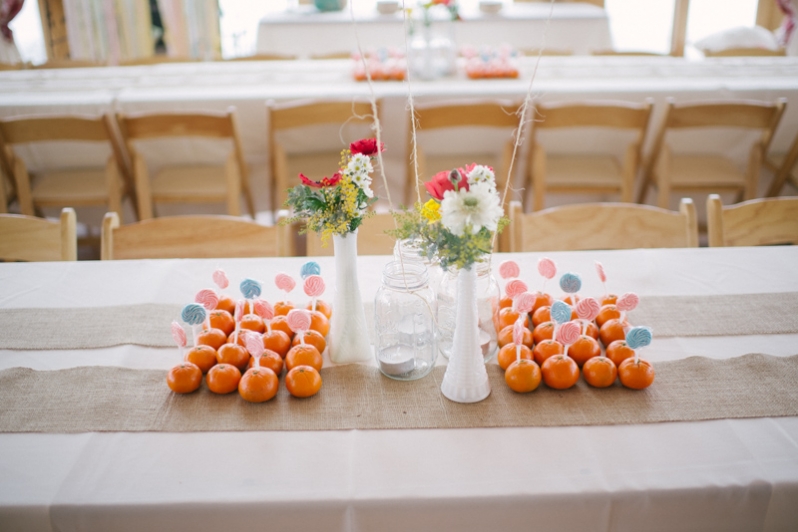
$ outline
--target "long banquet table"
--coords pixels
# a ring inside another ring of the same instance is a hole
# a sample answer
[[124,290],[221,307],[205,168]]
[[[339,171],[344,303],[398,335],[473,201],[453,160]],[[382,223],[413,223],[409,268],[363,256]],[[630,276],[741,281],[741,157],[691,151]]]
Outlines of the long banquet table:
[[[798,523],[798,417],[759,418],[596,426],[436,429],[208,432],[9,433],[0,426],[0,530],[163,530],[186,531],[253,528],[275,530],[601,530],[788,531]],[[224,267],[234,287],[244,276],[263,279],[265,297],[272,301],[282,297],[270,281],[278,270],[296,274],[305,258],[285,258],[0,264],[0,310],[41,309],[43,321],[29,324],[30,335],[48,335],[47,313],[71,309],[102,311],[107,305],[182,304],[191,300],[198,289],[211,285],[211,272]],[[785,247],[568,252],[550,253],[561,271],[582,272],[584,295],[604,293],[594,271],[594,260],[602,261],[613,292],[637,291],[643,301],[648,297],[738,295],[742,307],[750,294],[798,293],[798,247]],[[0,370],[23,367],[43,372],[83,366],[165,370],[179,359],[175,348],[148,348],[129,344],[97,349],[0,349]],[[657,323],[651,323],[656,339],[643,355],[656,364],[695,356],[726,360],[753,352],[782,357],[798,354],[798,333],[656,338]],[[358,261],[363,300],[372,301],[380,282],[380,270],[389,257],[363,256]],[[522,277],[533,289],[540,285],[535,266],[541,254],[494,255],[494,264],[511,257],[521,264]],[[334,281],[332,257],[318,257],[331,299]]]

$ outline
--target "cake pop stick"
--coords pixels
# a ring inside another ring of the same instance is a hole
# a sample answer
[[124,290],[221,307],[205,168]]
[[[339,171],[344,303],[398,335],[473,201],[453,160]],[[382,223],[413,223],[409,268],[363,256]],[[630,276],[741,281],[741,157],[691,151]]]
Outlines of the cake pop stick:
[[652,330],[648,327],[637,326],[630,329],[626,334],[626,344],[635,351],[635,362],[639,362],[639,355],[638,350],[651,344],[652,338]]
[[234,315],[235,326],[234,337],[235,342],[237,343],[239,337],[240,323],[243,317],[246,302],[243,300],[239,300],[236,304]]
[[305,280],[303,287],[305,294],[312,298],[312,310],[316,311],[316,299],[325,291],[325,283],[322,277],[314,274],[307,277]]
[[595,265],[598,276],[604,288],[605,292],[605,297],[609,295],[609,292],[606,285],[607,277],[603,266],[601,262],[595,260]]
[[543,292],[547,281],[553,278],[556,274],[557,270],[556,265],[553,260],[544,257],[544,258],[539,259],[538,266],[538,270],[541,276],[545,277],[540,291]]
[[564,355],[567,356],[569,347],[579,339],[581,331],[578,323],[574,322],[568,322],[563,324],[558,329],[555,334],[556,340],[563,344],[564,348]]
[[307,278],[312,275],[320,275],[320,268],[319,264],[313,261],[310,261],[303,264],[300,270],[300,275],[303,280]]
[[304,343],[304,335],[310,327],[311,321],[310,313],[303,309],[292,309],[286,316],[287,323],[289,327],[299,338],[300,343]]
[[518,318],[513,325],[513,342],[516,348],[516,359],[518,362],[521,358],[521,347],[523,343],[523,339],[525,327],[522,318]]
[[246,332],[244,339],[246,348],[250,355],[254,358],[253,367],[260,367],[260,359],[265,350],[262,337],[258,332]]
[[573,303],[576,304],[578,300],[578,292],[581,288],[582,283],[580,275],[569,272],[562,275],[559,283],[562,290],[567,293],[573,295]]
[[626,323],[626,313],[636,308],[639,302],[639,296],[632,292],[627,293],[619,297],[616,303],[616,307],[621,311],[621,316],[620,320],[622,324]]
[[179,349],[181,360],[184,358],[184,349],[186,345],[187,341],[185,331],[181,325],[176,321],[171,322],[171,333],[173,338]]
[[192,326],[193,341],[193,345],[196,346],[197,330],[197,326],[203,323],[206,317],[206,313],[205,308],[198,304],[194,303],[190,303],[184,307],[181,313],[181,317],[184,322]]
[[600,306],[597,300],[591,297],[586,297],[578,302],[575,309],[578,317],[582,322],[582,334],[586,334],[586,328],[588,323],[594,320],[600,311]]

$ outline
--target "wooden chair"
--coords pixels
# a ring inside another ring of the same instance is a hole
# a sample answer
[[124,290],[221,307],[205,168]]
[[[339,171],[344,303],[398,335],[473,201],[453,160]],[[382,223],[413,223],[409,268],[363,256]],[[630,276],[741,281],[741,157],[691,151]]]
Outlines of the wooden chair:
[[[784,98],[772,103],[749,101],[736,101],[699,104],[676,104],[669,98],[664,118],[657,134],[652,153],[644,169],[644,181],[637,199],[642,204],[650,184],[654,184],[658,190],[657,204],[664,209],[668,207],[671,192],[688,193],[708,193],[737,192],[742,199],[751,199],[756,196],[760,169],[774,133],[786,106]],[[712,153],[702,154],[673,154],[665,138],[669,132],[694,128],[715,128],[719,127],[757,131],[761,134],[749,151],[747,170],[743,173],[732,160],[724,154]]]
[[698,227],[694,205],[691,199],[685,197],[681,204],[679,213],[650,206],[619,203],[598,203],[570,205],[552,208],[524,215],[520,202],[512,202],[510,206],[510,252],[531,251],[560,251],[571,250],[698,247]]
[[[408,160],[408,168],[406,174],[405,199],[408,205],[412,205],[418,198],[417,187],[421,187],[422,202],[426,200],[422,183],[440,171],[461,167],[474,162],[494,167],[498,191],[503,192],[512,156],[514,138],[512,134],[521,125],[517,105],[507,106],[497,102],[483,102],[420,107],[414,108],[417,122],[417,139],[418,181],[416,177],[416,170],[411,156],[413,145],[412,128],[408,126],[407,148]],[[500,152],[475,153],[465,148],[461,153],[441,155],[429,155],[423,145],[423,139],[419,138],[422,132],[441,130],[451,130],[451,144],[457,143],[458,128],[473,127],[509,130],[508,139]]]
[[[369,126],[374,119],[371,104],[366,102],[337,102],[325,101],[278,107],[272,101],[267,105],[271,170],[271,198],[273,211],[277,211],[287,201],[287,189],[299,183],[298,174],[302,173],[313,179],[318,180],[326,176],[332,176],[339,168],[341,157],[341,150],[348,147],[349,143],[359,139],[362,135],[346,135],[343,131],[345,125]],[[286,145],[278,138],[280,133],[295,131],[312,126],[337,125],[341,141],[340,147],[332,148],[323,148],[309,152],[291,153]]]
[[649,57],[647,56],[656,57],[667,57],[667,54],[663,54],[654,52],[631,50],[622,51],[616,50],[591,50],[590,54],[594,56],[638,56]]
[[[204,215],[176,216],[147,219],[136,223],[120,226],[119,219],[115,213],[106,213],[103,223],[101,246],[101,260],[157,258],[275,257],[292,255],[293,251],[290,227],[286,225],[264,226],[247,219],[221,215]],[[279,216],[278,221],[285,217]]]
[[784,49],[773,50],[762,48],[729,48],[727,49],[714,51],[706,50],[704,52],[705,57],[723,57],[746,56],[786,56],[786,50]]
[[0,71],[7,71],[20,70],[26,67],[24,63],[10,63],[0,62]]
[[[136,115],[117,115],[121,131],[132,159],[140,220],[154,217],[154,205],[160,203],[205,203],[222,202],[226,203],[228,215],[241,216],[240,201],[242,190],[250,216],[255,217],[255,209],[250,188],[248,168],[244,159],[239,135],[235,107],[222,114],[201,113],[148,114]],[[232,142],[232,149],[223,166],[187,164],[166,166],[151,178],[144,157],[136,150],[135,141],[159,138],[195,138],[228,139]]]
[[60,221],[56,222],[41,218],[23,215],[7,214],[0,215],[0,259],[14,261],[77,261],[76,215],[74,210],[70,208],[64,208],[61,213]]
[[108,66],[105,63],[101,62],[86,60],[58,59],[53,59],[41,64],[32,66],[33,69],[80,68],[91,68]]
[[522,55],[526,56],[537,57],[538,55],[547,56],[569,56],[574,55],[573,50],[563,49],[558,49],[544,48],[541,52],[541,48],[528,48],[524,49],[520,49],[519,51]]
[[197,59],[186,57],[179,57],[163,55],[157,55],[128,59],[119,61],[119,66],[141,66],[161,64],[182,63],[194,63],[200,61]]
[[749,200],[735,205],[724,206],[718,194],[711,194],[707,200],[707,214],[709,247],[726,246],[751,246],[781,244],[798,244],[798,197],[785,197]]
[[294,60],[298,57],[294,55],[285,54],[253,54],[255,55],[241,56],[227,59],[224,61],[275,61]]
[[[642,104],[612,103],[590,103],[537,105],[535,115],[539,121],[534,123],[530,141],[529,157],[525,185],[528,193],[533,192],[533,211],[542,210],[545,205],[545,197],[548,192],[563,193],[593,193],[597,194],[618,193],[622,202],[633,202],[634,183],[640,167],[641,152],[652,111],[652,103],[648,101]],[[544,130],[562,130],[567,128],[574,129],[594,128],[604,134],[611,134],[623,129],[635,133],[634,140],[627,146],[623,162],[615,154],[601,154],[547,153],[540,142],[538,132]]]
[[[396,238],[385,233],[396,228],[392,214],[388,213],[372,214],[365,220],[358,229],[358,255],[392,255]],[[308,231],[307,236],[307,256],[333,256],[333,246],[331,241],[325,248],[322,244],[319,234]]]
[[774,178],[767,193],[767,197],[774,197],[779,195],[784,185],[789,180],[798,189],[798,177],[794,172],[798,158],[798,136],[797,134],[788,152],[782,155],[776,155],[771,158],[766,158],[765,162],[765,166],[775,173]]
[[[0,120],[0,146],[13,173],[21,213],[33,217],[37,208],[51,206],[77,206],[100,205],[120,214],[127,170],[123,163],[122,149],[113,132],[110,116],[105,115],[92,118],[73,116],[27,117]],[[37,171],[32,176],[28,171],[23,159],[15,153],[14,146],[51,141],[77,141],[109,144],[111,152],[104,169],[91,168],[83,169],[57,169]]]
[[347,59],[352,59],[352,51],[338,51],[336,52],[331,52],[320,54],[311,54],[309,59],[316,60],[324,60]]

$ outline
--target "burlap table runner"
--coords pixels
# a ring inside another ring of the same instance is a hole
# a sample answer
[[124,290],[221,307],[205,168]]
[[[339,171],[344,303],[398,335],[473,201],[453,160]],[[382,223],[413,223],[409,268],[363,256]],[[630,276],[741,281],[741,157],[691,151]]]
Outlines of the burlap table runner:
[[0,371],[0,432],[39,432],[60,433],[118,431],[160,431],[164,432],[453,428],[632,424],[736,418],[798,416],[798,355],[782,358],[757,353],[723,361],[697,357],[657,364],[655,384],[643,391],[632,391],[617,385],[607,389],[593,389],[581,381],[571,390],[555,391],[542,385],[535,392],[521,395],[508,390],[499,366],[488,365],[492,391],[487,400],[474,404],[458,404],[445,399],[439,390],[445,367],[436,367],[431,376],[412,382],[398,382],[381,376],[374,367],[348,366],[323,369],[323,389],[314,397],[300,400],[290,397],[282,384],[276,398],[264,404],[248,404],[235,393],[224,396],[214,395],[204,387],[190,395],[174,395],[165,384],[165,371],[104,367],[85,367],[54,371],[37,371],[21,368]]
[[[122,306],[61,309],[0,309],[0,321],[3,325],[3,331],[0,335],[0,348],[21,350],[66,349],[89,349],[129,344],[154,347],[169,347],[174,345],[168,324],[179,317],[180,306],[175,305],[145,304]],[[723,336],[798,333],[798,292],[784,293],[705,296],[655,296],[641,298],[640,306],[628,315],[632,324],[652,326],[655,337]],[[366,302],[366,314],[369,321],[373,321],[373,305]]]

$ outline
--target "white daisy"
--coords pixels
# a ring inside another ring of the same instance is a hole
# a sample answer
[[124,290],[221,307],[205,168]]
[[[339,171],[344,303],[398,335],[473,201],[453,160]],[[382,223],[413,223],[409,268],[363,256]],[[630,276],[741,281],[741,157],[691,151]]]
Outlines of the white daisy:
[[373,167],[369,157],[362,154],[354,154],[351,158],[347,165],[347,173],[354,179],[358,176],[367,175],[373,171]]
[[446,228],[457,236],[463,236],[467,228],[471,234],[476,234],[483,226],[491,231],[496,231],[499,220],[503,214],[499,198],[491,184],[485,183],[476,183],[467,190],[453,191],[445,191],[441,206],[441,221]]
[[495,174],[489,167],[482,165],[477,165],[467,174],[467,179],[469,186],[471,186],[480,183],[486,183],[491,185],[495,190]]
[[363,190],[367,197],[372,198],[373,196],[373,192],[370,186],[372,181],[371,177],[366,173],[360,173],[362,174],[351,175],[352,182],[358,187]]

